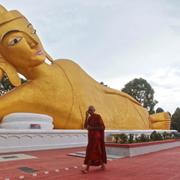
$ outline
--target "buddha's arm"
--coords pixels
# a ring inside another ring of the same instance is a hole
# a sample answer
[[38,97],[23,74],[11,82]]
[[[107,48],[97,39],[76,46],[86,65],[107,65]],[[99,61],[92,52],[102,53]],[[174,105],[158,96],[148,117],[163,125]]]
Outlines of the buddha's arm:
[[38,108],[38,103],[35,103],[34,102],[36,98],[36,102],[38,102],[39,95],[40,97],[40,91],[39,94],[36,90],[36,88],[34,88],[29,84],[24,84],[19,87],[16,88],[4,95],[0,97],[0,119],[2,119],[2,117],[10,113],[17,112],[31,112],[32,110],[36,112]]

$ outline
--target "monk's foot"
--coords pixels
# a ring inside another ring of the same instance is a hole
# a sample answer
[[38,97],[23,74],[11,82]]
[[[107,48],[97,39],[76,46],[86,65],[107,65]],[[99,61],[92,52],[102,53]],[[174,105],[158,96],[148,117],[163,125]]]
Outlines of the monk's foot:
[[89,173],[88,172],[88,170],[86,169],[82,169],[81,172],[85,174]]
[[105,170],[105,168],[106,170],[105,165],[102,165],[100,169],[103,170]]

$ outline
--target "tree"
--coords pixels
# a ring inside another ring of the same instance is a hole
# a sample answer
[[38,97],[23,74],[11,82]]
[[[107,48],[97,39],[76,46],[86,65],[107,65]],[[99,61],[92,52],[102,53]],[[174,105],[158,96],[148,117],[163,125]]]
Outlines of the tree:
[[164,110],[160,107],[159,106],[156,110],[156,113],[164,112]]
[[177,107],[173,115],[172,114],[171,123],[171,129],[172,129],[176,130],[180,132],[180,108],[178,107]]
[[[6,74],[5,74],[2,79],[1,81],[0,79],[0,96],[4,95],[5,94],[9,91],[13,89],[14,87],[10,82]],[[21,78],[21,83],[23,83],[27,81]]]
[[108,87],[109,86],[103,83],[105,82],[100,82],[101,85]]
[[1,81],[0,82],[0,94],[1,96],[5,94],[9,91],[15,87],[10,83],[10,82],[7,76],[8,75],[4,75]]
[[154,111],[154,106],[159,102],[156,100],[154,100],[154,91],[150,84],[144,79],[143,78],[139,78],[139,79],[136,78],[129,82],[128,82],[122,90],[124,92],[128,94],[137,100],[143,107],[147,108],[150,114],[152,114],[156,111]]

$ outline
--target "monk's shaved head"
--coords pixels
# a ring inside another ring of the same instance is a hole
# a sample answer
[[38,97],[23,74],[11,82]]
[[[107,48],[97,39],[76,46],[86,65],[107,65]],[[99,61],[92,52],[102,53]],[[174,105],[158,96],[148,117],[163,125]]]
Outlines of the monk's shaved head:
[[94,113],[95,111],[95,107],[92,105],[91,104],[88,108],[88,112],[90,113]]

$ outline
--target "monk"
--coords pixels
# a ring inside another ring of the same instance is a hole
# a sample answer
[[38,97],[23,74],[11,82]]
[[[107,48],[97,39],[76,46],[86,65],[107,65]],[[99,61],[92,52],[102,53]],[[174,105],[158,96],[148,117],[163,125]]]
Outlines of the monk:
[[89,106],[89,107],[86,113],[86,118],[84,126],[84,128],[88,130],[88,144],[86,150],[86,156],[84,162],[84,163],[86,166],[86,168],[81,170],[84,173],[88,173],[90,165],[91,166],[101,166],[102,171],[103,170],[105,169],[105,165],[103,164],[107,163],[107,159],[106,155],[104,139],[104,132],[105,126],[102,119],[100,115],[95,113],[95,109],[94,106]]

